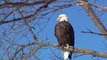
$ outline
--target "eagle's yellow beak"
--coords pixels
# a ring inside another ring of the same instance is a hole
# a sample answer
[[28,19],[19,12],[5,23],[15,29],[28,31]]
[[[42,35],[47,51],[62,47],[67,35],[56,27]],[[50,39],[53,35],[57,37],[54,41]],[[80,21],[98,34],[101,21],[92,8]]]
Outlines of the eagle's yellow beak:
[[59,16],[57,19],[57,21],[61,19]]

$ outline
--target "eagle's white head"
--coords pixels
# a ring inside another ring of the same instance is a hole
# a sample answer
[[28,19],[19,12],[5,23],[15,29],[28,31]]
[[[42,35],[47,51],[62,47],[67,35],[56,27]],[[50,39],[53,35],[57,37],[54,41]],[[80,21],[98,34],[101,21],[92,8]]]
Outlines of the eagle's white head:
[[60,14],[58,18],[56,19],[60,22],[65,21],[68,21],[68,16],[67,18],[66,14]]

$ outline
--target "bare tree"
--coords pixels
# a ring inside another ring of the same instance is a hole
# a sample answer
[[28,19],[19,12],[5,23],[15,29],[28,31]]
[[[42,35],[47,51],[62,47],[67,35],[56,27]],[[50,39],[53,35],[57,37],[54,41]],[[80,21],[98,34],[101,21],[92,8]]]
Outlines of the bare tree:
[[[77,6],[83,7],[83,11],[84,9],[88,15],[99,30],[102,33],[96,32],[94,32],[90,30],[86,31],[82,31],[82,33],[87,33],[99,35],[104,36],[107,40],[107,30],[103,23],[102,22],[93,9],[93,7],[101,11],[107,11],[107,7],[102,6],[95,4],[96,0],[91,1],[95,3],[88,2],[91,0],[22,0],[24,1],[18,0],[0,0],[0,56],[0,60],[26,60],[30,58],[34,60],[41,60],[36,53],[42,49],[46,49],[42,47],[46,47],[49,48],[53,47],[57,49],[63,49],[57,45],[59,44],[56,44],[48,42],[43,42],[38,36],[38,34],[44,30],[46,26],[48,26],[47,24],[51,18],[52,18],[55,13],[62,9],[71,7],[72,6],[76,7]],[[88,54],[99,57],[106,58],[107,58],[107,53],[103,52],[99,52],[92,50],[80,48],[76,48],[73,50],[72,47],[66,50],[68,50],[73,51],[75,53],[80,53],[76,57],[83,55]],[[49,58],[54,60],[58,59],[62,59],[61,57],[57,55],[53,53],[54,58]],[[50,51],[52,52],[51,49]],[[49,46],[51,47],[48,47]]]

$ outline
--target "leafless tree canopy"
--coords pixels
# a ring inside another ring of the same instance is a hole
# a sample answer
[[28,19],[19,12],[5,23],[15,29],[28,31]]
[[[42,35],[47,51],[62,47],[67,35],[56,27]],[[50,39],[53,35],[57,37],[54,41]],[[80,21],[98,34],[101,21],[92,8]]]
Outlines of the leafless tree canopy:
[[[48,46],[54,47],[55,48],[60,49],[62,48],[57,45],[58,44],[54,44],[49,42],[42,42],[38,36],[43,29],[47,26],[47,24],[52,17],[55,13],[62,9],[67,8],[74,6],[76,7],[78,6],[82,7],[82,8],[88,15],[96,26],[100,32],[94,32],[89,30],[87,31],[82,31],[82,33],[87,33],[99,35],[104,36],[105,40],[107,39],[107,30],[105,26],[102,22],[97,14],[93,9],[94,8],[95,8],[101,11],[107,11],[107,7],[106,7],[99,5],[96,4],[97,0],[93,0],[91,3],[90,0],[0,0],[0,60],[21,60],[21,59],[25,60],[30,58],[40,60],[42,60],[36,55],[37,51],[38,51],[44,47],[48,47],[49,48]],[[104,52],[99,52],[92,50],[85,49],[79,48],[75,48],[74,51],[76,53],[80,53],[79,57],[80,56],[86,54],[90,54],[94,56],[105,58],[107,58],[107,54]],[[54,57],[55,58],[49,58],[54,60],[58,59],[62,59],[62,58],[53,53]],[[70,49],[66,49],[72,51],[73,51],[71,46],[71,48]]]

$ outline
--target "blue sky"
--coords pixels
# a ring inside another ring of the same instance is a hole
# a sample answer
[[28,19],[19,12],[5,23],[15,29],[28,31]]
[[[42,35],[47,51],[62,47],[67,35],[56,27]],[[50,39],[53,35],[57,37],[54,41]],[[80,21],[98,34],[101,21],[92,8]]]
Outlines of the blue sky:
[[[55,25],[59,22],[56,20],[59,15],[62,14],[66,14],[68,16],[69,20],[69,21],[73,27],[75,32],[75,47],[77,48],[81,48],[93,50],[100,52],[107,52],[107,47],[106,49],[107,43],[106,39],[102,36],[97,35],[93,34],[81,33],[81,31],[88,31],[87,29],[91,30],[91,31],[100,33],[99,29],[97,28],[91,19],[87,14],[82,8],[83,7],[77,6],[71,6],[71,7],[59,10],[59,11],[52,13],[44,17],[44,18],[48,18],[51,17],[48,21],[48,23],[46,19],[41,19],[37,25],[35,25],[36,30],[34,30],[35,34],[37,34],[37,36],[41,42],[48,42],[57,43],[57,40],[54,34],[54,31]],[[54,59],[54,55],[53,53],[56,53],[54,54],[59,56],[59,57],[63,57],[62,54],[61,50],[57,49],[53,47],[44,47],[37,51],[37,53],[35,55],[42,60],[53,60],[51,59],[56,60]],[[19,29],[15,32],[11,31],[16,34],[11,35],[11,34],[7,37],[11,37],[12,36],[13,40],[15,36],[15,38],[17,42],[17,43],[21,43],[23,44],[28,43],[32,41],[34,41],[30,33],[25,33],[29,31],[27,30],[26,26],[23,27],[19,27]],[[105,13],[101,15],[101,13],[104,11],[100,11],[100,9],[97,9],[93,7],[93,9],[101,20],[102,22],[105,26],[107,29],[107,12],[104,12]],[[98,57],[94,57],[88,54],[87,55],[81,56],[74,58],[72,59],[75,60],[107,60],[107,59]],[[98,0],[95,2],[92,1],[94,0],[89,1],[98,5],[105,6],[107,6],[107,1],[105,0]],[[10,25],[3,25],[1,26],[5,26],[4,29],[8,29],[7,27]],[[41,28],[43,28],[45,24],[46,24],[45,28],[41,31],[40,32]],[[20,37],[23,35],[28,35],[25,37]],[[32,57],[28,59],[28,60],[32,60]],[[13,18],[11,17],[7,18],[9,19]],[[21,16],[18,16],[18,14],[15,15],[19,17]],[[35,22],[31,25],[33,26]],[[0,51],[1,54],[3,52],[1,51]],[[61,3],[59,4],[63,4],[65,3]],[[54,5],[56,4],[52,4],[52,6]],[[17,23],[20,24],[20,22]],[[38,17],[41,18],[43,17]],[[37,32],[40,31],[39,33]],[[37,21],[36,19],[35,21]],[[0,31],[1,32],[2,32],[1,30]],[[11,33],[10,31],[9,33]],[[6,11],[7,13],[7,10]],[[0,28],[1,29],[3,28]],[[20,29],[22,30],[19,30]],[[22,33],[19,33],[20,32]],[[75,56],[75,53],[74,54]]]

